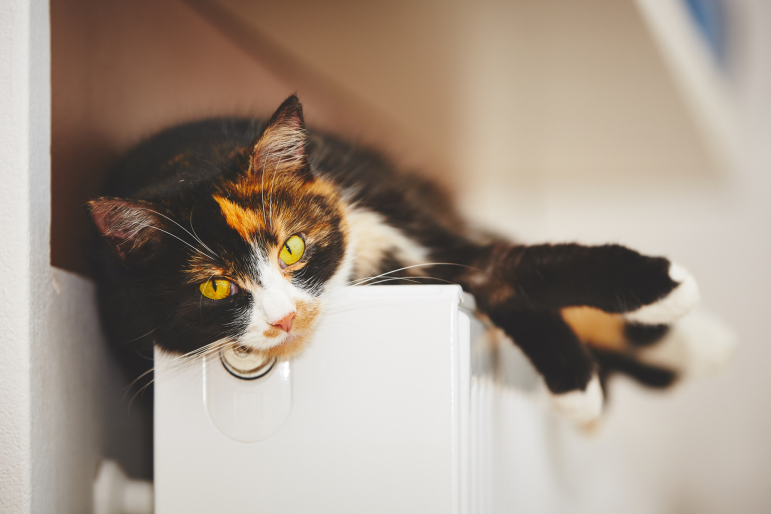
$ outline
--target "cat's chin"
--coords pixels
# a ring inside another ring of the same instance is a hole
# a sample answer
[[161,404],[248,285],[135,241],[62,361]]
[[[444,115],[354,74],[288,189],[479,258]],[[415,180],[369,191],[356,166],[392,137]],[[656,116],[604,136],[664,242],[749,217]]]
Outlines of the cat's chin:
[[285,337],[285,340],[274,346],[266,348],[250,348],[254,351],[268,358],[288,359],[299,355],[304,350],[310,337],[309,335],[296,335],[290,334]]

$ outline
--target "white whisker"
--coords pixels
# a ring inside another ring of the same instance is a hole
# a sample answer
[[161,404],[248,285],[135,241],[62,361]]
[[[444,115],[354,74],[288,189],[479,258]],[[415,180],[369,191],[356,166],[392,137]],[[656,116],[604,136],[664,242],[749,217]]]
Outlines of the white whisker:
[[438,262],[434,263],[426,263],[413,265],[400,268],[396,269],[371,277],[367,277],[349,282],[345,285],[361,285],[365,283],[393,273],[406,270],[420,267],[433,266],[445,265],[450,266],[455,266],[467,268],[476,270],[477,268],[461,264],[453,263],[447,263]]
[[212,250],[203,242],[197,234],[194,228],[192,223],[193,209],[191,209],[191,212],[189,217],[189,221],[191,229],[197,241],[213,254],[217,256],[218,257],[220,257],[217,253]]
[[[198,238],[191,233],[181,225],[177,222],[171,218],[161,213],[151,209],[146,208],[142,208],[143,210],[154,213],[170,221],[175,224],[196,240],[198,242],[208,249],[208,247]],[[208,258],[213,258],[210,254]],[[210,249],[208,250],[214,254]],[[182,240],[179,238],[176,239]],[[160,230],[162,229],[157,229]]]
[[126,386],[126,390],[124,394],[124,398],[126,397],[125,396],[136,383],[144,377],[151,373],[155,370],[155,367],[153,367],[148,370],[140,375]]
[[269,217],[271,225],[272,230],[272,194],[274,187],[277,170],[283,159],[285,153],[287,149],[285,148],[281,154],[274,168],[271,184],[271,188],[269,194]]
[[[264,197],[264,189],[265,167],[267,164],[267,158],[265,158],[262,168],[261,173],[261,203],[263,214],[263,223],[267,226],[268,222],[266,218],[264,206],[265,206]],[[276,141],[271,141],[270,145],[268,149],[268,155],[272,154],[272,149]]]
[[426,276],[420,276],[416,277],[409,278],[405,277],[393,277],[380,280],[376,282],[359,285],[355,285],[352,287],[363,287],[375,285],[380,284],[386,282],[398,280],[402,280],[413,283],[419,284],[423,283],[420,281],[425,279],[430,280],[434,280],[450,284],[455,284],[457,283],[448,280],[436,277]]
[[161,325],[158,326],[153,329],[142,335],[128,341],[126,341],[117,345],[117,346],[121,346],[132,343],[149,335],[156,331],[160,326]]
[[[210,259],[214,258],[206,254],[196,248],[177,236],[171,233],[159,228],[152,225],[139,223],[135,223],[133,224],[142,227],[151,228],[162,232],[168,235],[173,237],[186,245],[201,255]],[[126,238],[127,240],[134,236],[132,235],[133,236]]]

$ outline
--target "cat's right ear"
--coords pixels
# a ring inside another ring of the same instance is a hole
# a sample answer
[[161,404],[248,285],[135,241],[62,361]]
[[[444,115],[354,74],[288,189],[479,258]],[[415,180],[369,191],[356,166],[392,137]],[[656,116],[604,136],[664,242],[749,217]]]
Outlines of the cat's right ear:
[[266,172],[274,177],[283,174],[292,176],[303,181],[309,181],[313,179],[308,162],[305,148],[307,135],[305,130],[302,106],[296,95],[292,95],[281,104],[268,122],[263,133],[253,144],[251,160],[251,171],[256,177]]
[[164,216],[159,213],[159,207],[149,202],[107,197],[102,197],[87,202],[86,210],[100,235],[111,247],[116,256],[128,267],[140,267],[150,261],[155,253],[158,245],[167,232],[164,222]]

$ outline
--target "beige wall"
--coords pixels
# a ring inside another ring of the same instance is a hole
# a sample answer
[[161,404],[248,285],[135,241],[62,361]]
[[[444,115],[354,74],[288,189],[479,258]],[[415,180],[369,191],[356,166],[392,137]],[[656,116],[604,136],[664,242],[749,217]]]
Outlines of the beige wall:
[[217,0],[261,32],[395,121],[418,144],[430,150],[434,161],[450,168],[458,178],[474,176],[472,187],[506,182],[634,183],[671,180],[672,176],[691,180],[717,173],[633,1],[604,0],[500,0],[439,0],[372,2],[291,0],[279,3],[247,0]]

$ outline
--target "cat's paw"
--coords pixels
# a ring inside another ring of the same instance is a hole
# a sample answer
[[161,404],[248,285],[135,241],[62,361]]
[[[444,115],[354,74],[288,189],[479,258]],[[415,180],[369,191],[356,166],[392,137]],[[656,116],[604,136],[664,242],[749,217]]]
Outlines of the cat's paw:
[[700,297],[698,287],[695,279],[686,269],[675,263],[671,263],[668,272],[670,279],[677,284],[666,296],[650,304],[641,307],[633,311],[624,313],[624,317],[630,322],[655,325],[672,323],[686,315],[699,301]]
[[594,375],[589,382],[584,390],[575,390],[560,394],[550,393],[550,399],[556,411],[580,426],[586,426],[597,420],[601,416],[604,397],[598,376]]
[[672,325],[666,335],[657,343],[639,351],[638,358],[645,363],[677,370],[687,376],[706,376],[718,372],[731,361],[736,352],[737,340],[736,334],[715,316],[704,310],[696,309]]

